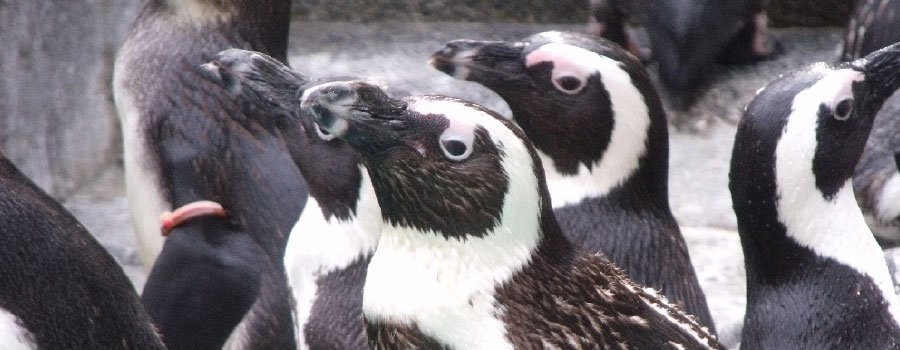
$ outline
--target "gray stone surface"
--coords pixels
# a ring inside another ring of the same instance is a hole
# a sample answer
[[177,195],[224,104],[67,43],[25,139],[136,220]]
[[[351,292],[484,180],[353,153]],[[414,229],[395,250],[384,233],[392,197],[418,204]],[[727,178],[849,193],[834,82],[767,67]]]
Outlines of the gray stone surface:
[[112,106],[109,80],[114,55],[140,4],[136,1],[102,0],[73,1],[67,0],[11,0],[0,3],[0,43],[4,43],[0,55],[0,149],[40,186],[56,197],[63,197],[96,177],[121,153],[117,121]]

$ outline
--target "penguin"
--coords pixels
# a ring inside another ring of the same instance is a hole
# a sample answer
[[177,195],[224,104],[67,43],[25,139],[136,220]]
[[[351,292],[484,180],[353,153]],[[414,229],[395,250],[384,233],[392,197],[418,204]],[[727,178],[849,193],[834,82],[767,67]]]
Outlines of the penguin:
[[[279,130],[260,124],[257,117],[247,115],[222,86],[200,67],[220,51],[236,46],[265,52],[285,61],[290,9],[290,0],[149,0],[141,11],[117,56],[114,72],[114,94],[123,134],[126,189],[144,264],[151,269],[141,297],[169,349],[220,349],[251,307],[263,310],[253,329],[271,327],[278,336],[260,335],[261,340],[293,344],[289,299],[282,261],[286,239],[304,204],[308,188],[289,153],[288,147]],[[178,226],[166,227],[159,215],[171,212],[177,216],[194,212],[177,209],[198,202],[219,204],[221,211],[207,205],[201,212],[220,214],[182,217]],[[162,230],[170,231],[162,246]]]
[[[689,109],[696,99],[697,93],[709,76],[710,67],[717,62],[737,64],[745,64],[769,58],[779,52],[779,44],[768,34],[766,10],[768,0],[731,0],[725,1],[703,0],[671,0],[643,1],[591,0],[591,31],[630,49],[640,57],[650,55],[658,64],[660,81],[671,97],[672,107],[681,114]],[[652,54],[641,53],[632,36],[628,35],[625,25],[629,19],[635,19],[646,28]]]
[[884,47],[900,41],[897,33],[900,29],[897,14],[900,9],[900,2],[893,0],[856,0],[852,17],[849,19],[845,33],[844,43],[840,60],[845,61],[852,61]]
[[552,31],[535,34],[517,42],[452,41],[433,54],[429,61],[437,69],[456,78],[480,83],[499,94],[509,105],[514,120],[534,144],[543,163],[555,215],[566,237],[588,251],[603,253],[637,283],[660,290],[669,300],[696,317],[701,325],[714,329],[714,324],[683,238],[668,202],[668,136],[666,115],[658,95],[641,63],[614,43],[582,34]]
[[27,178],[4,156],[0,153],[0,349],[165,349],[131,283],[119,265],[74,216]]
[[[892,247],[900,245],[900,173],[895,159],[900,151],[900,119],[900,96],[888,99],[876,118],[865,149],[854,174],[853,183],[857,200],[871,229],[882,247]],[[841,61],[852,61],[900,40],[898,32],[896,13],[900,8],[900,2],[884,0],[857,1],[853,17],[848,21]]]
[[582,251],[566,240],[555,220],[539,157],[521,130],[494,112],[468,102],[441,96],[411,96],[393,99],[380,86],[360,81],[328,83],[305,89],[300,106],[326,131],[346,140],[358,152],[369,173],[381,211],[383,226],[378,246],[368,266],[363,295],[363,309],[370,346],[376,349],[517,349],[579,347],[692,348],[722,348],[711,334],[652,290],[633,283],[603,256]]
[[745,260],[747,279],[747,302],[741,349],[900,349],[900,301],[895,293],[886,264],[855,200],[851,187],[851,177],[862,152],[876,115],[883,103],[900,85],[900,46],[892,46],[853,62],[832,67],[822,63],[784,75],[764,87],[747,107],[736,133],[730,169],[730,188]]
[[300,98],[305,87],[325,82],[347,80],[343,78],[327,78],[313,81],[263,53],[230,48],[218,54],[204,67],[217,76],[230,92],[247,107],[269,111],[249,114],[270,116],[266,122],[275,124],[291,142],[291,154],[309,186],[309,199],[299,219],[292,229],[285,251],[284,264],[292,297],[294,330],[298,348],[315,350],[326,349],[361,350],[368,349],[362,312],[362,293],[367,265],[376,247],[382,224],[378,204],[368,175],[357,154],[345,141],[321,129],[300,111]]

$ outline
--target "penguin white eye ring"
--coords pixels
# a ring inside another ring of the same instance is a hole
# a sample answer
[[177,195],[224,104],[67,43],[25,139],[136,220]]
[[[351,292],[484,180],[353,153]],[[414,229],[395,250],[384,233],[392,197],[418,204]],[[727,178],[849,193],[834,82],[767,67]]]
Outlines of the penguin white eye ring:
[[579,92],[585,84],[582,78],[571,75],[564,75],[555,77],[551,80],[555,88],[565,93],[570,94],[575,94]]
[[446,158],[455,161],[459,161],[467,159],[472,153],[472,145],[464,140],[457,138],[446,138],[439,141],[440,147]]
[[835,106],[833,115],[834,119],[841,121],[847,120],[850,116],[853,111],[853,107],[854,99],[848,98],[841,101]]

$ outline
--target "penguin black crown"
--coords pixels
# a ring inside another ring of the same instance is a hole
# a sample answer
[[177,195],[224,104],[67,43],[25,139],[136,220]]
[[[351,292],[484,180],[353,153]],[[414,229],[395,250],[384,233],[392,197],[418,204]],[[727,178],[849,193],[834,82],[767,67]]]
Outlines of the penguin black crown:
[[737,131],[731,165],[730,184],[747,271],[747,306],[741,348],[746,349],[771,349],[775,348],[900,349],[900,306],[882,254],[855,201],[850,180],[872,127],[876,115],[884,102],[900,85],[900,46],[895,45],[848,64],[832,67],[820,64],[784,76],[766,86],[748,107]]
[[359,152],[369,172],[381,210],[384,224],[381,239],[368,269],[363,305],[370,345],[380,349],[414,348],[485,349],[533,349],[560,346],[629,346],[639,348],[722,348],[713,337],[686,315],[657,296],[633,283],[601,255],[586,254],[565,241],[553,214],[540,160],[520,129],[493,112],[464,101],[442,96],[413,96],[397,99],[389,97],[382,88],[363,82],[340,82],[324,84],[305,90],[301,104],[324,130],[344,139]]

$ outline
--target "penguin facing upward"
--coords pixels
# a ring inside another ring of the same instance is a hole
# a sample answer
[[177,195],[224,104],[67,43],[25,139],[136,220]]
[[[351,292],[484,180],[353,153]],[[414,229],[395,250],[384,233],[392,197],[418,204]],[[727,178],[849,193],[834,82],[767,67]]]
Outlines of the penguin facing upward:
[[[280,301],[278,288],[287,290],[281,261],[286,239],[305,202],[306,186],[279,131],[257,122],[260,118],[246,115],[225,89],[200,67],[222,49],[240,47],[262,51],[284,61],[286,53],[290,0],[149,0],[138,17],[117,58],[114,75],[114,91],[123,133],[126,188],[145,267],[153,266],[141,297],[169,348],[219,349],[253,303]],[[178,208],[201,200],[219,203],[225,215],[204,215],[167,228],[170,232],[162,250],[160,244],[160,215]],[[289,306],[271,308],[278,311],[262,320],[284,319],[286,330],[276,333],[292,341]],[[283,338],[272,336],[263,339],[274,340]]]
[[614,41],[640,55],[633,38],[627,35],[625,24],[629,18],[635,18],[646,28],[653,57],[658,63],[660,80],[672,98],[673,106],[677,111],[687,111],[696,98],[696,93],[708,77],[709,68],[718,61],[726,63],[748,63],[768,58],[777,51],[777,43],[767,34],[767,17],[765,11],[768,0],[657,0],[653,1],[639,0],[591,0],[592,17],[591,24],[594,33]]
[[309,88],[303,94],[301,105],[324,130],[344,139],[359,152],[374,186],[383,222],[382,235],[368,268],[363,303],[370,346],[379,349],[435,348],[458,349],[529,349],[562,347],[721,348],[712,335],[654,292],[634,284],[601,255],[583,252],[565,240],[553,214],[539,157],[519,129],[495,113],[473,104],[443,96],[412,96],[399,99],[390,97],[382,88],[363,82],[332,82]]
[[495,91],[506,101],[513,113],[513,119],[533,142],[542,160],[557,220],[567,238],[588,251],[604,253],[632,279],[642,285],[658,289],[671,301],[698,318],[700,324],[715,329],[706,300],[692,265],[686,244],[668,203],[668,140],[666,116],[657,93],[643,67],[638,60],[611,42],[581,34],[558,32],[545,32],[533,35],[519,42],[488,42],[461,40],[451,42],[431,56],[430,63],[439,70],[457,78],[479,83]]
[[[858,202],[871,229],[882,247],[900,245],[900,175],[895,158],[900,150],[900,96],[895,96],[887,100],[876,118],[865,149],[854,174],[853,183]],[[900,8],[900,1],[884,0],[862,0],[857,2],[854,14],[848,24],[841,60],[850,61],[860,58],[887,45],[900,41],[900,27],[896,16]]]
[[4,156],[0,153],[0,348],[7,349],[165,349],[130,282],[121,268],[85,228],[65,209],[28,179]]
[[866,224],[854,198],[850,180],[881,104],[900,86],[900,47],[893,46],[856,61],[835,67],[818,64],[786,75],[768,84],[748,106],[736,134],[730,173],[730,187],[745,259],[747,278],[747,304],[741,349],[803,348],[866,349],[900,349],[900,305],[881,252]]
[[[273,58],[261,53],[230,48],[218,54],[205,68],[216,74],[229,91],[250,108],[265,109],[272,118],[264,122],[275,124],[291,142],[291,154],[309,185],[310,197],[288,240],[284,262],[294,306],[294,329],[299,349],[333,349],[356,350],[368,349],[362,313],[362,292],[367,265],[377,243],[381,225],[380,211],[372,186],[356,152],[343,140],[325,132],[308,118],[300,115],[300,97],[305,86],[317,84]],[[323,81],[341,80],[336,78]]]

